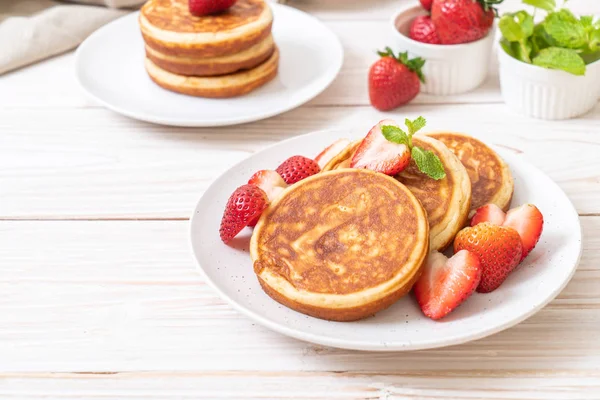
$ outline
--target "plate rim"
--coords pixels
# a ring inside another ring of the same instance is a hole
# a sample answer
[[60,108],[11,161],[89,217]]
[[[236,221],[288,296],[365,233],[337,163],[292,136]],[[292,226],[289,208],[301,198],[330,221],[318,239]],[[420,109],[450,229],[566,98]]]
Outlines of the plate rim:
[[330,132],[342,132],[342,127],[313,131],[299,135],[268,145],[240,160],[214,178],[197,201],[188,224],[189,237],[188,242],[193,255],[195,268],[200,274],[205,282],[224,300],[236,310],[252,320],[273,331],[306,342],[341,349],[377,352],[398,352],[423,350],[441,348],[472,342],[495,334],[515,326],[529,318],[544,308],[560,294],[572,279],[578,268],[583,252],[583,231],[579,215],[573,203],[561,187],[544,172],[536,166],[518,156],[513,154],[498,146],[492,144],[491,147],[504,158],[508,158],[507,163],[511,168],[510,159],[515,159],[547,177],[552,183],[565,197],[569,201],[570,207],[568,211],[577,223],[577,238],[579,245],[577,257],[566,279],[545,299],[535,307],[504,323],[481,331],[470,336],[463,335],[446,338],[442,341],[438,340],[428,340],[422,341],[417,344],[408,343],[402,344],[371,341],[360,341],[341,339],[296,330],[265,318],[261,315],[239,304],[223,292],[204,270],[200,262],[194,246],[194,228],[198,207],[204,196],[217,182],[222,176],[226,175],[237,168],[249,158],[256,154],[295,140],[300,140],[305,137]]
[[311,19],[328,31],[334,41],[336,48],[334,52],[339,54],[331,74],[321,87],[314,92],[310,92],[298,101],[280,109],[273,109],[251,116],[236,118],[198,121],[189,119],[180,119],[176,120],[165,118],[155,117],[150,114],[146,114],[115,106],[98,96],[84,84],[82,78],[83,70],[82,55],[90,45],[96,36],[102,34],[104,30],[112,29],[112,25],[129,18],[136,21],[140,11],[138,11],[122,16],[101,27],[88,36],[76,49],[74,65],[76,80],[79,87],[89,97],[111,111],[124,116],[137,120],[164,126],[183,127],[212,127],[233,126],[267,119],[288,112],[305,104],[324,92],[338,77],[344,64],[345,53],[344,48],[339,38],[330,28],[317,18],[305,12],[283,4],[268,2],[275,16],[279,9],[284,9],[289,12]]

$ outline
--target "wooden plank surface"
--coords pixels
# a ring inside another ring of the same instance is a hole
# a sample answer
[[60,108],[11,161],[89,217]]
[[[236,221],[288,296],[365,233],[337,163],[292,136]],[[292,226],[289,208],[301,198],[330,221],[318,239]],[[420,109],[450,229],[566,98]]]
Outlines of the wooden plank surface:
[[600,361],[600,293],[600,217],[582,217],[584,236],[584,256],[574,279],[555,301],[530,319],[509,330],[469,344],[433,350],[404,353],[365,353],[327,348],[298,341],[267,330],[241,315],[221,300],[197,275],[188,247],[188,221],[5,221],[0,224],[0,261],[0,372],[75,372],[170,371],[343,371],[373,373],[409,373],[413,371],[498,371],[531,370],[550,372],[556,369],[573,372],[596,371]]
[[[0,77],[0,399],[8,399],[370,399],[600,399],[600,294],[600,207],[599,106],[579,120],[548,122],[524,118],[507,109],[501,101],[494,58],[488,82],[472,93],[446,97],[420,96],[409,106],[390,113],[379,113],[368,106],[365,75],[377,49],[391,42],[387,22],[391,13],[411,0],[291,0],[291,4],[320,18],[339,35],[346,51],[345,64],[335,84],[307,105],[269,120],[235,127],[207,129],[168,128],[134,121],[109,112],[81,94],[74,76],[74,57],[72,53]],[[506,331],[472,343],[441,349],[404,353],[365,353],[327,348],[290,339],[255,324],[224,303],[196,274],[187,236],[189,213],[211,180],[234,163],[277,141],[315,130],[334,128],[365,131],[381,117],[401,118],[427,116],[430,128],[465,131],[516,153],[548,174],[566,191],[580,213],[584,232],[584,254],[574,279],[556,300],[530,319]],[[572,0],[571,7],[582,13],[600,13],[600,1]],[[505,0],[503,11],[520,7],[517,0]]]
[[137,122],[99,108],[72,110],[58,109],[39,109],[31,119],[31,109],[0,109],[0,146],[4,153],[0,160],[0,186],[3,190],[0,206],[0,218],[56,219],[85,218],[187,218],[202,192],[213,179],[230,166],[265,146],[295,135],[334,127],[365,132],[376,122],[385,117],[400,118],[422,115],[429,119],[428,130],[446,129],[467,132],[488,142],[512,149],[545,172],[563,188],[582,214],[600,214],[600,159],[597,155],[600,139],[595,127],[600,119],[600,107],[580,119],[563,122],[538,121],[517,115],[502,104],[470,104],[449,106],[429,105],[411,105],[390,113],[380,113],[369,107],[304,107],[267,120],[238,127],[203,129],[170,128]]

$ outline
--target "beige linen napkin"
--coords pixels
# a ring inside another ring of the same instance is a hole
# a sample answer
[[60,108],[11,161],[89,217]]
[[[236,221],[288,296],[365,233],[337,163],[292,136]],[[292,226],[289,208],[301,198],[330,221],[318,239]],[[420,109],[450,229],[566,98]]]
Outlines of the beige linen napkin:
[[90,34],[103,25],[131,11],[123,8],[131,8],[140,6],[145,1],[141,0],[75,0],[78,4],[49,0],[0,0],[0,75],[12,70],[22,67],[75,48]]

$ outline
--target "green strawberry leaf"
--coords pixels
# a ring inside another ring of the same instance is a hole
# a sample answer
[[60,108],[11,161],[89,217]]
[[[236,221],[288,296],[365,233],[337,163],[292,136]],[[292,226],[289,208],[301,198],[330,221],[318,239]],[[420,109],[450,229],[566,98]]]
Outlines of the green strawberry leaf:
[[571,49],[581,49],[586,47],[587,41],[587,33],[582,22],[573,15],[572,12],[566,9],[562,9],[557,12],[550,13],[542,23],[544,31],[547,35],[546,39],[551,46]]
[[384,125],[381,129],[383,136],[389,141],[393,143],[399,144],[403,144],[410,148],[410,141],[409,137],[405,131],[400,128],[396,126],[390,125]]
[[586,66],[584,61],[575,50],[554,47],[550,47],[540,51],[538,55],[533,60],[533,64],[546,68],[562,70],[575,75],[584,75],[586,70]]
[[431,178],[435,180],[439,180],[445,178],[446,174],[442,163],[440,159],[432,152],[428,150],[423,149],[417,146],[414,146],[411,151],[411,155],[417,166],[420,171],[427,175]]
[[422,72],[422,68],[425,63],[425,59],[418,57],[413,59],[409,59],[408,52],[398,53],[397,57],[393,51],[390,47],[386,47],[384,51],[377,51],[377,54],[382,57],[391,57],[395,59],[399,62],[407,66],[412,72],[416,73],[421,82],[425,84],[425,78]]
[[410,119],[405,119],[405,124],[408,129],[408,132],[409,136],[413,136],[416,132],[423,128],[426,124],[426,119],[421,116],[418,117],[418,118],[413,121],[408,120]]
[[556,6],[556,4],[555,0],[523,0],[523,3],[538,8],[551,12],[555,10]]

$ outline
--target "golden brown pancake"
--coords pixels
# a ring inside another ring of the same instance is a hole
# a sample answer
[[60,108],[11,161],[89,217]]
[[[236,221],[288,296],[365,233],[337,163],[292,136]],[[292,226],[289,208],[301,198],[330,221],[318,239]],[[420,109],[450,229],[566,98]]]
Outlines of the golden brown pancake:
[[343,169],[314,175],[291,186],[263,213],[253,233],[250,248],[255,272],[264,291],[275,300],[297,311],[322,319],[341,321],[351,321],[367,317],[389,306],[409,291],[420,274],[421,268],[428,252],[429,230],[425,212],[420,203],[408,189],[393,178],[368,170]]
[[272,37],[270,34],[267,38],[255,45],[239,53],[231,55],[218,57],[198,58],[180,57],[165,55],[157,51],[146,45],[146,55],[155,65],[164,70],[178,75],[195,76],[215,76],[229,74],[242,70],[254,68],[265,61],[271,56],[275,49],[275,45]]
[[351,143],[339,153],[334,157],[322,168],[322,172],[330,171],[335,169],[346,168],[350,168],[350,163],[354,154],[358,148],[362,141],[362,139],[355,141]]
[[226,98],[238,96],[248,93],[272,80],[277,74],[279,53],[276,49],[268,60],[255,68],[227,75],[208,77],[192,77],[170,73],[160,68],[146,57],[145,63],[146,69],[151,79],[160,86],[168,90],[193,96],[215,98]]
[[439,180],[434,180],[421,172],[412,160],[407,168],[395,177],[401,182],[406,185],[422,204],[427,213],[430,229],[431,242],[430,246],[432,250],[443,250],[452,242],[458,231],[464,227],[468,219],[471,200],[471,186],[467,171],[458,158],[441,142],[423,135],[414,135],[413,144],[427,150],[431,151],[438,156],[444,166],[446,177]]
[[253,46],[265,39],[270,34],[273,18],[270,8],[264,0],[239,0],[228,10],[217,14],[198,17],[194,16],[189,12],[187,0],[150,0],[141,8],[139,21],[143,37],[147,45],[163,55],[183,57],[215,57],[236,54]]
[[469,175],[472,187],[471,216],[477,208],[486,204],[493,203],[506,211],[509,209],[514,189],[514,182],[509,167],[499,155],[482,142],[470,136],[460,133],[442,132],[426,134],[444,143],[460,160],[465,167]]

